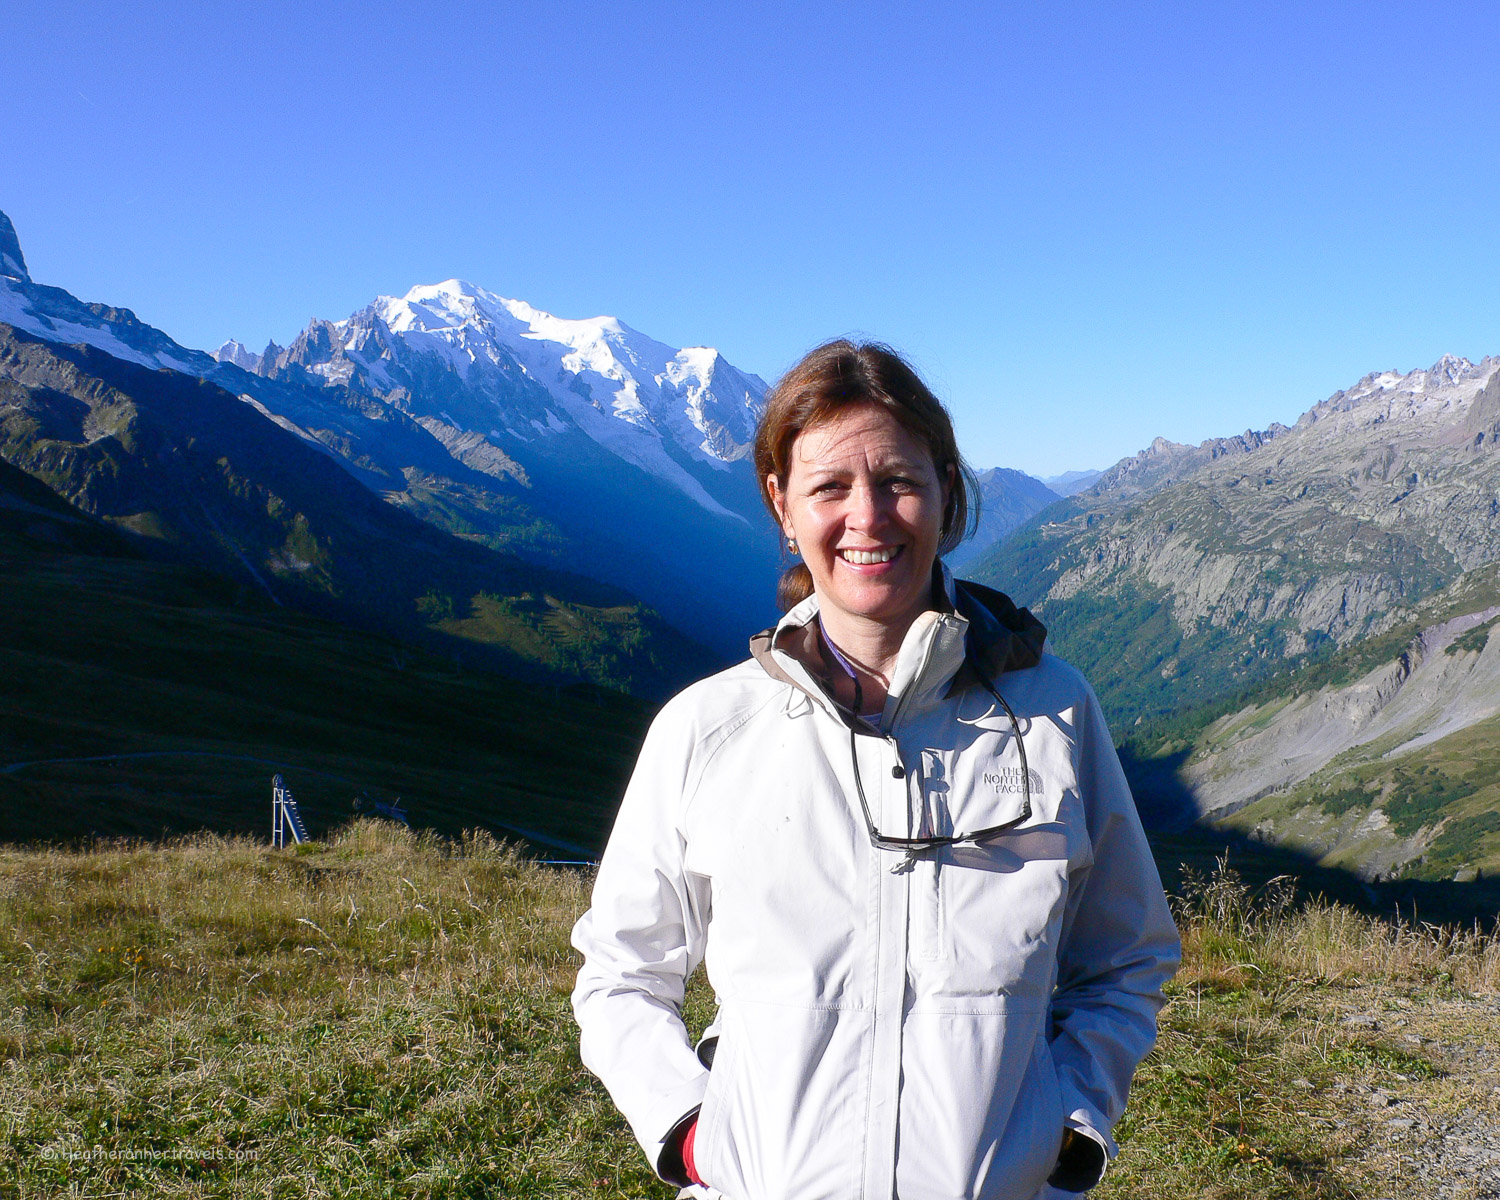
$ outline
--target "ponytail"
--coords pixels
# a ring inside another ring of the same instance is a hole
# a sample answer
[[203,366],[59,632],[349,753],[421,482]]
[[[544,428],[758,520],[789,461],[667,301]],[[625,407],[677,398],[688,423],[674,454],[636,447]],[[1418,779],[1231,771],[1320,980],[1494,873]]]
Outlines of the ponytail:
[[777,605],[783,612],[788,611],[813,593],[814,589],[811,572],[805,563],[798,562],[783,572],[778,583],[777,592]]

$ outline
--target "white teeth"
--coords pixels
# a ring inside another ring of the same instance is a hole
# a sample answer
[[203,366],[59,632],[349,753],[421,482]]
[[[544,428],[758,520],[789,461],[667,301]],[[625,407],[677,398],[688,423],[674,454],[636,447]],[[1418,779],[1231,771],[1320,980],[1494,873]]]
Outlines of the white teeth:
[[843,558],[850,563],[858,565],[869,565],[891,561],[898,554],[899,546],[875,551],[868,551],[845,549],[840,552]]

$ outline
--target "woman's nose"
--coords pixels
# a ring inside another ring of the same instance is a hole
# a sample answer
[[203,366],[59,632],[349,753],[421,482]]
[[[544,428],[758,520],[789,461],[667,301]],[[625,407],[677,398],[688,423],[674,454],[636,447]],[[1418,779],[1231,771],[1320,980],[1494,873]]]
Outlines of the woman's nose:
[[886,518],[884,498],[877,488],[858,486],[851,489],[849,496],[849,509],[846,514],[846,524],[862,530],[867,530],[879,526]]

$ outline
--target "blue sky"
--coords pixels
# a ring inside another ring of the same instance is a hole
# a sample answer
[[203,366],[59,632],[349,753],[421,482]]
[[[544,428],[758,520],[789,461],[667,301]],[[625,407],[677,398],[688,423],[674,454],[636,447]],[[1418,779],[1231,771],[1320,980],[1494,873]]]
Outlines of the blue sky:
[[873,335],[908,351],[951,405],[970,459],[1044,474],[1111,463],[1160,435],[1187,442],[1292,418],[1370,370],[1427,366],[1445,353],[1500,354],[1500,80],[1493,66],[1500,8],[1485,5],[953,4],[114,4],[13,0],[5,6],[0,205],[15,221],[35,279],[130,308],[190,346],[289,339],[312,317],[342,318],[374,297],[455,275],[570,318],[610,313],[667,343],[717,345],[734,364],[772,378],[812,344],[844,332]]

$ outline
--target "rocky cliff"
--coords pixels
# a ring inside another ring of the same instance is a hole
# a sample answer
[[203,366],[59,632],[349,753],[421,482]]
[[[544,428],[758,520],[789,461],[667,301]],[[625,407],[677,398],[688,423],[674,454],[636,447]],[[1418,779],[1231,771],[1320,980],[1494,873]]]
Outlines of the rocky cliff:
[[[1427,370],[1373,374],[1308,410],[1296,424],[1185,447],[1161,440],[1106,472],[1094,487],[1038,518],[982,564],[977,573],[1048,615],[1060,648],[1102,668],[1096,681],[1115,720],[1129,723],[1230,693],[1297,660],[1390,629],[1415,604],[1470,570],[1500,558],[1500,358],[1479,363],[1446,357]],[[1110,661],[1128,659],[1128,670],[1111,670]]]

